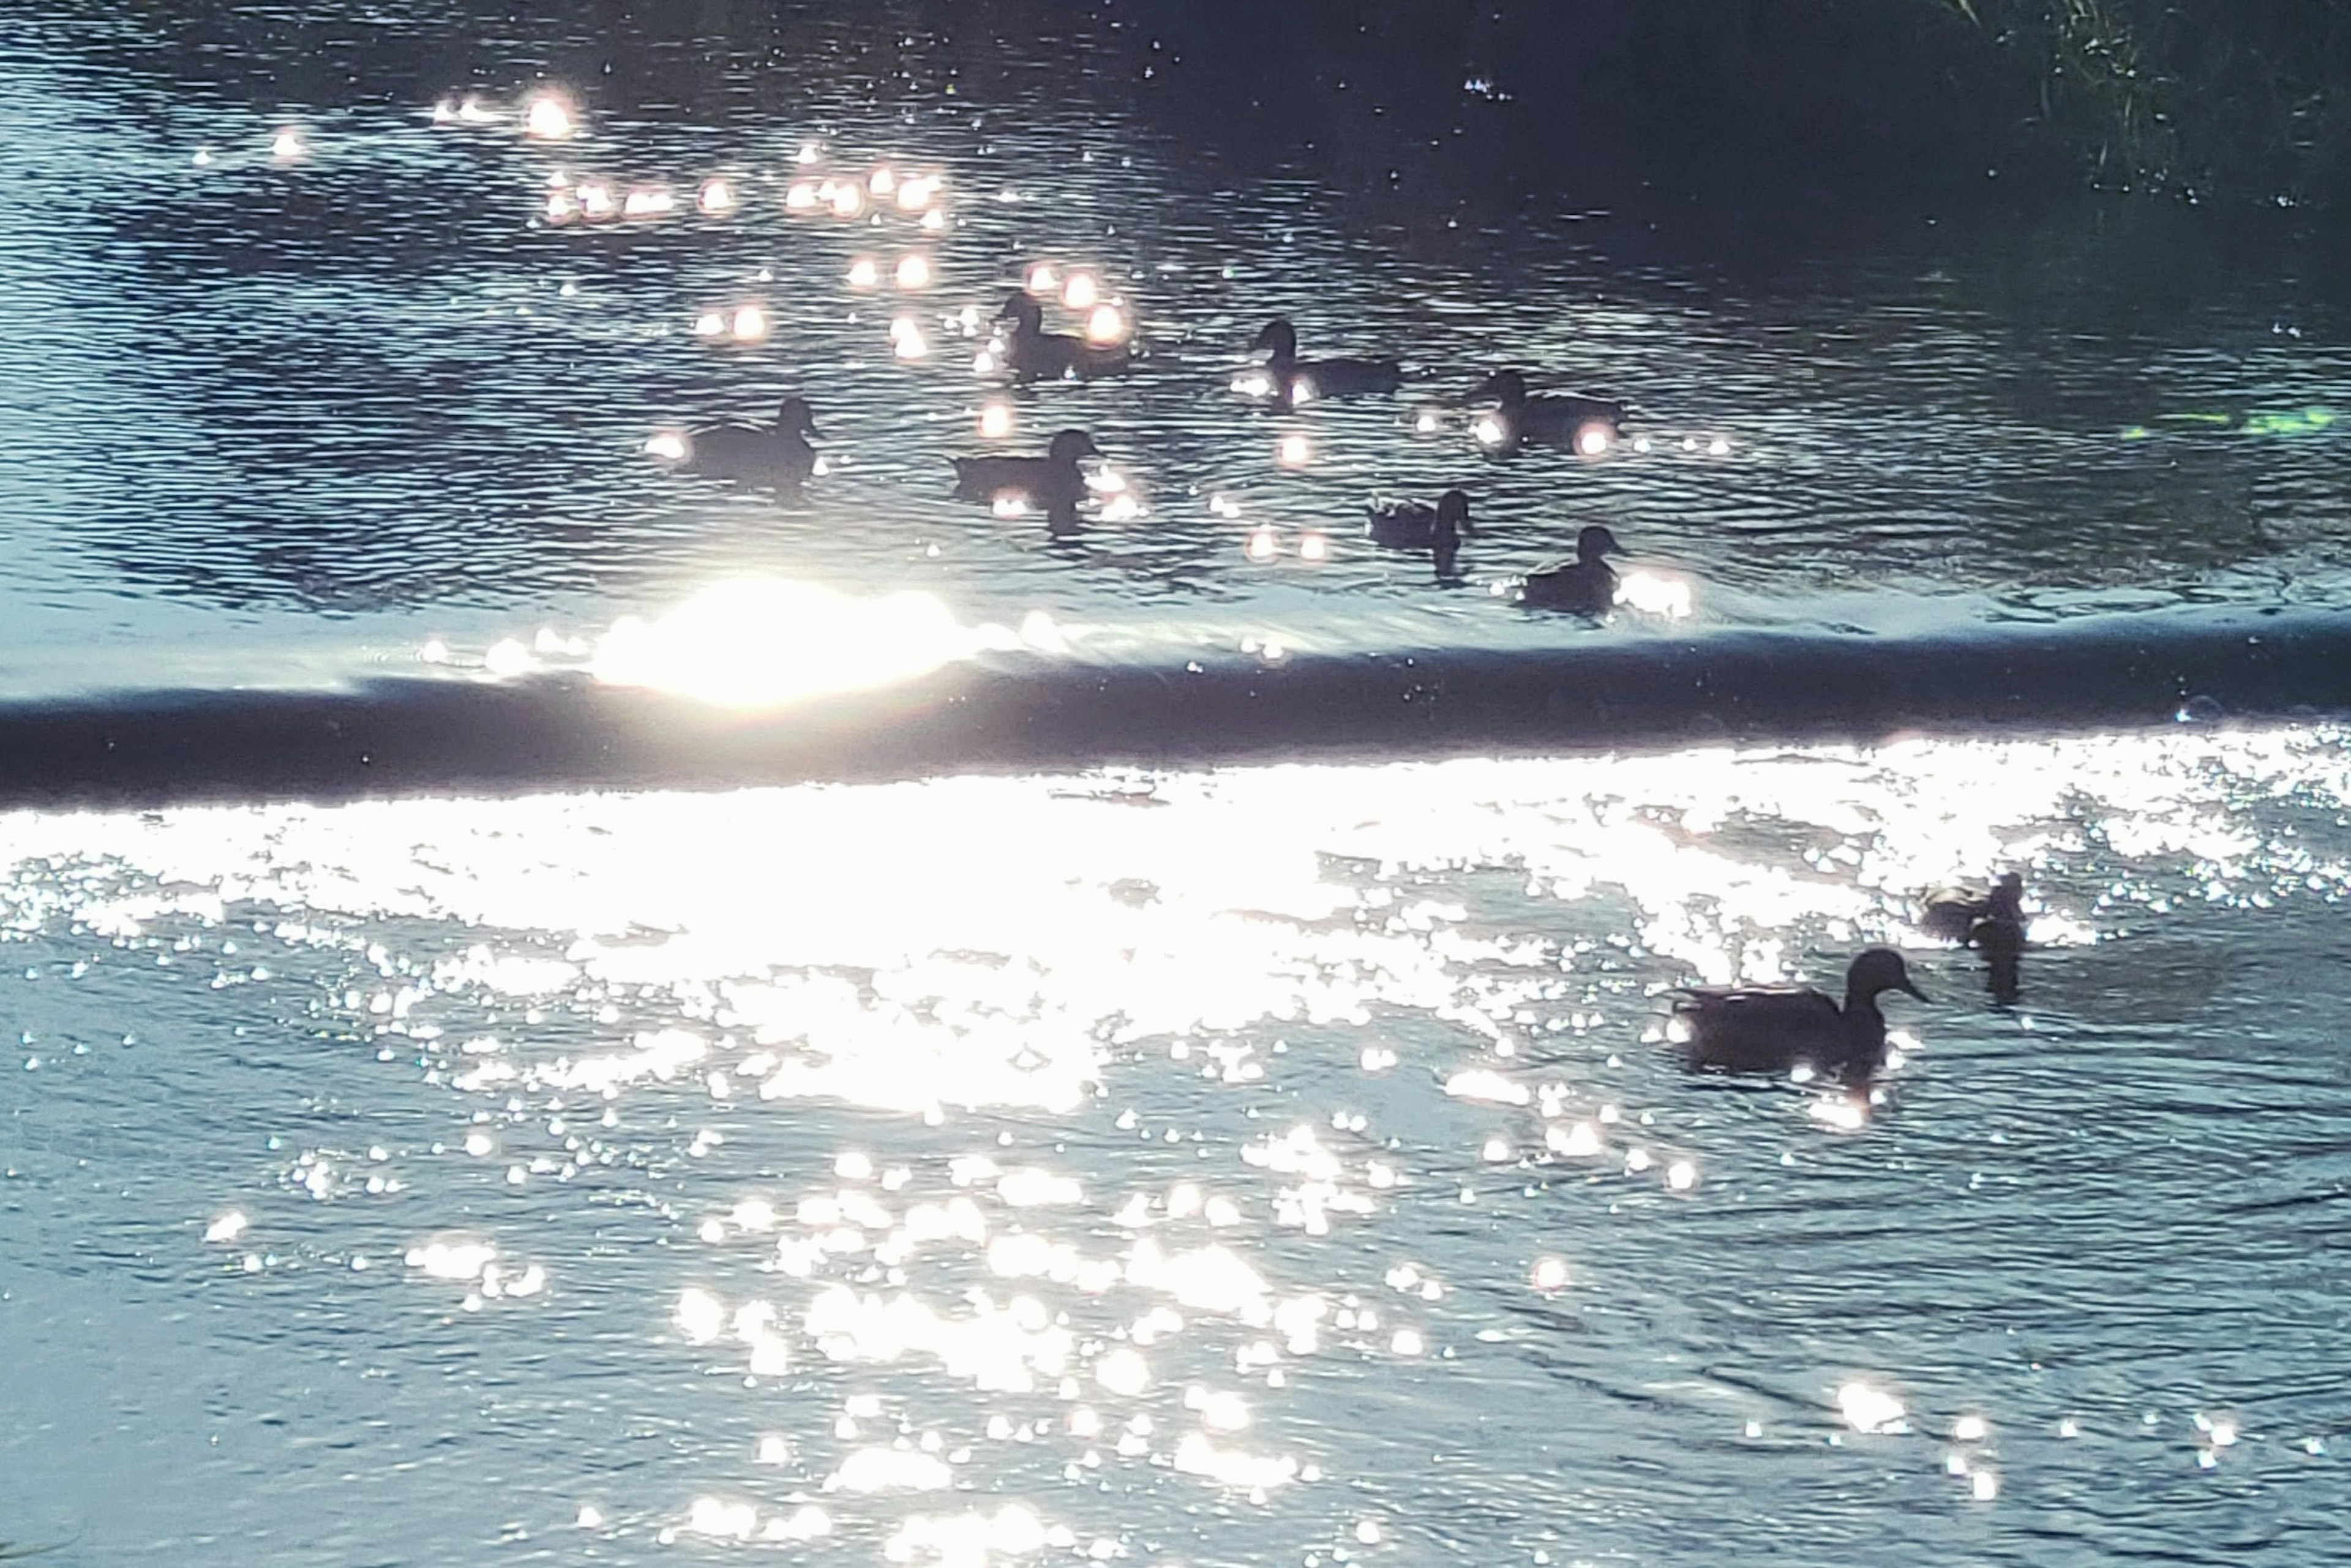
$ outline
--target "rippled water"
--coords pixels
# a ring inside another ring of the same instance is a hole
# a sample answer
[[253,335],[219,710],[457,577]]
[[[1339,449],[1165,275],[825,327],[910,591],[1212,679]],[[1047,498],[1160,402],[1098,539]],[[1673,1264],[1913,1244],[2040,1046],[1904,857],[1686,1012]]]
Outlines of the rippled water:
[[[1170,138],[1099,28],[1013,44],[799,14],[647,26],[604,14],[526,24],[410,21],[361,7],[215,6],[194,20],[47,12],[0,64],[0,111],[16,149],[0,234],[13,284],[0,308],[0,504],[8,513],[8,683],[18,694],[129,685],[308,684],[413,664],[434,635],[465,664],[508,635],[582,635],[745,574],[810,579],[861,594],[916,588],[973,622],[1046,611],[1115,655],[1161,658],[1278,633],[1291,646],[1341,650],[1577,640],[1588,628],[1519,612],[1494,591],[1605,518],[1648,570],[1694,582],[1696,623],[1901,630],[2210,603],[2326,602],[2343,589],[2329,521],[2345,503],[2338,309],[2283,261],[2157,267],[2125,235],[1960,243],[1835,267],[1636,264],[1642,223],[1357,208],[1307,179],[1230,176]],[[1089,272],[1131,319],[1146,358],[1125,378],[1016,390],[976,374],[965,325],[1038,262]],[[1013,448],[1082,424],[1132,484],[1143,511],[1063,541],[948,498],[946,455],[985,448],[978,413],[1005,402]],[[663,427],[766,413],[787,390],[813,402],[829,466],[799,505],[661,473],[642,448]],[[1627,442],[1604,457],[1478,452],[1457,401],[1500,363],[1633,405]],[[1269,413],[1228,390],[1257,327],[1278,311],[1297,319],[1306,351],[1396,353],[1413,371],[1404,393]],[[1458,591],[1360,537],[1367,501],[1468,487],[1479,522]],[[786,210],[795,176],[868,182],[880,168],[938,175],[939,229],[871,196],[855,222]],[[553,180],[671,197],[666,215],[556,223],[546,207]],[[514,117],[548,83],[577,107],[579,138],[533,142]],[[698,337],[699,318],[761,307],[762,341]],[[694,210],[714,176],[741,198],[722,214]],[[1661,622],[1628,609],[1603,636],[1642,636]],[[926,357],[895,358],[899,318],[919,329]],[[933,280],[897,289],[897,261],[918,254]],[[1288,435],[1308,443],[1302,468],[1278,461]],[[880,287],[852,287],[859,258],[879,264]]]
[[[2351,883],[2351,731],[2307,725],[1547,759],[1008,777],[743,790],[0,815],[0,1001],[19,1049],[0,1083],[0,1541],[62,1543],[61,1562],[812,1561],[929,1564],[1879,1562],[2314,1563],[2345,1557],[2342,1204],[2351,1190],[2339,910]],[[755,706],[895,682],[981,650],[1180,668],[1196,655],[1558,646],[1763,627],[1838,637],[1970,630],[1979,659],[2016,622],[2135,615],[2158,689],[2173,612],[2269,658],[2257,611],[2339,599],[2341,306],[2284,254],[2141,251],[2130,219],[1793,262],[1779,249],[1679,261],[1636,214],[1534,215],[1233,169],[1176,131],[1125,22],[1002,0],[984,26],[716,5],[657,22],[590,4],[554,20],[328,6],[41,7],[0,50],[0,697],[337,684],[374,674],[566,667]],[[1867,943],[1904,945],[1933,1001],[1896,1009],[1903,1057],[1874,1101],[1685,1075],[1657,1041],[1671,987],[1757,976],[1826,980]],[[1144,350],[1129,376],[1022,389],[977,372],[964,325],[1040,263],[1095,278]],[[1088,427],[1136,500],[1066,539],[949,498],[947,455],[1036,444]],[[767,412],[789,391],[812,401],[828,469],[794,502],[664,473],[643,448],[662,430]],[[1499,362],[1634,405],[1625,444],[1602,456],[1479,454],[1457,400]],[[1693,601],[1688,619],[1625,607],[1604,627],[1525,613],[1499,590],[1597,519]],[[2021,1006],[1991,1007],[1974,959],[1928,946],[1907,924],[1920,889],[2019,864],[2037,905]],[[1233,392],[1251,335],[1285,311],[1312,352],[1400,354],[1404,393],[1272,413]],[[1361,539],[1364,504],[1461,484],[1475,498],[1462,586]],[[874,176],[939,176],[932,205],[838,219],[786,207],[793,182]],[[632,220],[550,216],[592,181],[680,204]],[[532,141],[512,118],[550,86],[579,111],[577,140]],[[55,731],[95,768],[116,746],[103,718]],[[1934,685],[1914,650],[1876,702]]]
[[[946,1563],[1883,1561],[2318,1563],[2342,1554],[2346,1093],[2338,928],[2351,874],[2351,735],[2331,728],[1653,758],[966,780],[748,792],[5,817],[5,1178],[0,1181],[0,1517],[17,1540],[67,1540],[89,1561],[700,1560],[738,1537],[794,1561]],[[1655,1041],[1668,986],[1739,976],[1823,976],[1872,941],[1907,943],[1932,1002],[1899,1008],[1905,1059],[1862,1113],[1816,1089],[1687,1077]],[[2021,1007],[1991,1007],[1973,957],[1931,950],[1907,924],[1912,891],[1994,862],[2027,865],[2037,906]]]

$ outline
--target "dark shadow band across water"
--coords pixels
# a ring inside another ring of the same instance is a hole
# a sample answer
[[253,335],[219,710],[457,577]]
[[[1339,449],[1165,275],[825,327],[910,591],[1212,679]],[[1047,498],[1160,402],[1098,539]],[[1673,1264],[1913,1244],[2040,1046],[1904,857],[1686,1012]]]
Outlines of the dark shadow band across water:
[[751,715],[571,674],[525,680],[388,679],[334,693],[141,693],[105,702],[0,707],[0,803],[140,807],[200,800],[316,799],[605,788],[707,788],[986,770],[1518,754],[1665,747],[1721,741],[1881,740],[1902,735],[2129,727],[2227,717],[2306,716],[2351,709],[2351,613],[2116,618],[1927,640],[1745,632],[1583,649],[1249,661],[1168,669],[1010,656],[954,664],[904,685]]

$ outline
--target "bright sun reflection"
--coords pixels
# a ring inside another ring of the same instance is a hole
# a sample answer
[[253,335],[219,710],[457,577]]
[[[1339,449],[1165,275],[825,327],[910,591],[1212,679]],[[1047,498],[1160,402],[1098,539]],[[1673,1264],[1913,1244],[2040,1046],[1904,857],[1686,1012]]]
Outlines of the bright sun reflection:
[[976,651],[983,643],[931,595],[906,591],[878,599],[859,599],[806,581],[746,579],[714,585],[656,621],[629,617],[616,622],[598,643],[590,667],[597,679],[610,685],[655,689],[731,708],[771,707],[914,679]]
[[552,94],[543,94],[531,100],[525,112],[524,128],[528,134],[538,140],[564,140],[573,135],[577,130],[574,113],[562,99]]
[[1616,601],[1646,613],[1670,619],[1687,619],[1693,613],[1693,595],[1690,584],[1682,578],[1646,570],[1632,570],[1620,576],[1615,595]]

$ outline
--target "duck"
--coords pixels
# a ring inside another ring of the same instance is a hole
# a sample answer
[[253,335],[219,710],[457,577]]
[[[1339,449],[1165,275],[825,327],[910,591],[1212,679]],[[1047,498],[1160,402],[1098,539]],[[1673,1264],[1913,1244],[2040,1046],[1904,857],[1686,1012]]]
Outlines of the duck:
[[677,465],[697,474],[745,483],[768,484],[797,490],[812,473],[817,455],[809,439],[818,434],[809,403],[796,395],[782,402],[775,423],[766,425],[724,423],[694,430],[687,436]]
[[1016,380],[1086,379],[1116,373],[1128,369],[1134,356],[1125,344],[1100,345],[1073,335],[1045,331],[1042,307],[1026,289],[1015,289],[1009,293],[996,319],[1006,324],[1004,359]]
[[1923,900],[1919,925],[1928,934],[1979,950],[1987,964],[1987,988],[1997,1003],[2013,1003],[2021,993],[2021,957],[2026,945],[2024,918],[2022,909],[2023,884],[2020,873],[2003,873],[1989,890],[1980,891],[1967,887],[1946,887],[1930,894]]
[[2022,930],[2023,883],[2020,873],[2011,872],[2001,874],[1987,891],[1962,886],[1940,888],[1922,899],[1920,925],[1928,934],[1966,946],[1976,945],[1980,928],[1994,924]]
[[1676,1006],[1668,1036],[1680,1041],[1687,1064],[1694,1070],[1781,1074],[1803,1067],[1852,1082],[1866,1080],[1885,1060],[1886,1023],[1876,999],[1886,991],[1898,990],[1927,1000],[1909,977],[1900,953],[1880,946],[1863,951],[1849,965],[1844,1007],[1823,993],[1808,987],[1692,988]]
[[1521,602],[1529,607],[1566,610],[1593,616],[1604,614],[1614,603],[1618,576],[1604,561],[1604,555],[1626,553],[1607,527],[1593,525],[1583,528],[1578,535],[1576,559],[1543,566],[1525,576],[1521,591]]
[[1397,361],[1347,358],[1301,360],[1298,357],[1295,328],[1286,318],[1275,318],[1260,329],[1251,345],[1252,351],[1267,352],[1266,369],[1272,383],[1268,390],[1286,402],[1298,403],[1319,398],[1395,391],[1404,380]]
[[1582,450],[1590,433],[1596,433],[1603,443],[1614,439],[1625,416],[1624,405],[1617,402],[1570,394],[1529,395],[1523,376],[1513,369],[1495,371],[1469,395],[1472,402],[1493,399],[1495,409],[1473,422],[1472,431],[1482,444],[1496,452],[1514,451],[1524,442],[1563,444]]
[[990,503],[1014,498],[1042,510],[1055,532],[1076,528],[1078,505],[1087,489],[1080,460],[1102,455],[1088,432],[1069,428],[1053,435],[1044,455],[990,455],[951,458],[956,476],[955,492],[958,498]]
[[1438,576],[1452,576],[1461,535],[1473,531],[1469,517],[1469,502],[1466,493],[1458,488],[1446,491],[1434,505],[1419,502],[1397,502],[1374,505],[1368,509],[1368,535],[1376,545],[1394,549],[1433,552]]

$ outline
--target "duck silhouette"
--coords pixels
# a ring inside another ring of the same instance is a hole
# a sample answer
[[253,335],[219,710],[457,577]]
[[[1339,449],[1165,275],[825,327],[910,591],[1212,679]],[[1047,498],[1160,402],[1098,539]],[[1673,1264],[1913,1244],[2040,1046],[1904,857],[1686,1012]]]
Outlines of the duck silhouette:
[[1054,434],[1044,455],[991,455],[950,458],[956,476],[955,493],[960,498],[991,504],[1011,500],[1042,510],[1054,531],[1068,531],[1077,527],[1077,507],[1087,492],[1081,459],[1102,455],[1087,432],[1070,428]]
[[1251,344],[1252,351],[1265,351],[1271,392],[1285,402],[1299,403],[1315,399],[1395,391],[1402,384],[1402,369],[1396,361],[1352,358],[1299,359],[1295,329],[1286,318],[1274,318],[1260,330]]
[[1593,525],[1583,528],[1577,537],[1577,555],[1573,560],[1552,563],[1527,574],[1521,589],[1521,602],[1529,607],[1564,610],[1596,617],[1606,613],[1614,602],[1618,577],[1603,558],[1608,554],[1625,555],[1625,551],[1605,526]]
[[1676,1007],[1668,1036],[1679,1040],[1687,1065],[1694,1069],[1737,1073],[1787,1073],[1801,1066],[1852,1082],[1865,1081],[1884,1062],[1886,1026],[1876,999],[1887,990],[1900,990],[1927,1000],[1909,977],[1902,956],[1889,948],[1871,948],[1858,955],[1849,965],[1844,1007],[1819,990],[1805,987],[1692,988]]
[[2011,871],[2001,875],[1989,890],[1949,886],[1930,894],[1922,901],[1920,927],[1930,935],[1977,949],[1987,961],[1987,989],[1999,1003],[2013,1003],[2021,993],[2021,956],[2026,946],[2024,919],[2022,908],[2023,885],[2021,874]]
[[1432,552],[1439,577],[1452,576],[1462,534],[1471,531],[1468,497],[1458,488],[1446,491],[1434,505],[1418,502],[1377,503],[1368,510],[1368,535],[1376,545],[1392,549]]
[[1043,326],[1043,309],[1037,300],[1023,288],[1010,291],[996,319],[1005,324],[1005,362],[1017,380],[1087,379],[1122,372],[1132,364],[1132,350],[1124,344],[1101,345],[1073,335],[1046,331]]
[[797,395],[782,402],[775,423],[767,425],[725,423],[693,430],[685,439],[684,454],[677,465],[694,473],[749,484],[769,484],[784,489],[799,489],[812,472],[817,455],[809,439],[818,434],[808,402]]
[[1564,445],[1581,451],[1595,435],[1602,444],[1614,439],[1625,416],[1624,406],[1616,402],[1570,394],[1529,395],[1523,376],[1513,369],[1496,371],[1469,395],[1471,403],[1492,399],[1497,406],[1472,422],[1473,434],[1490,452],[1511,452],[1526,442]]

